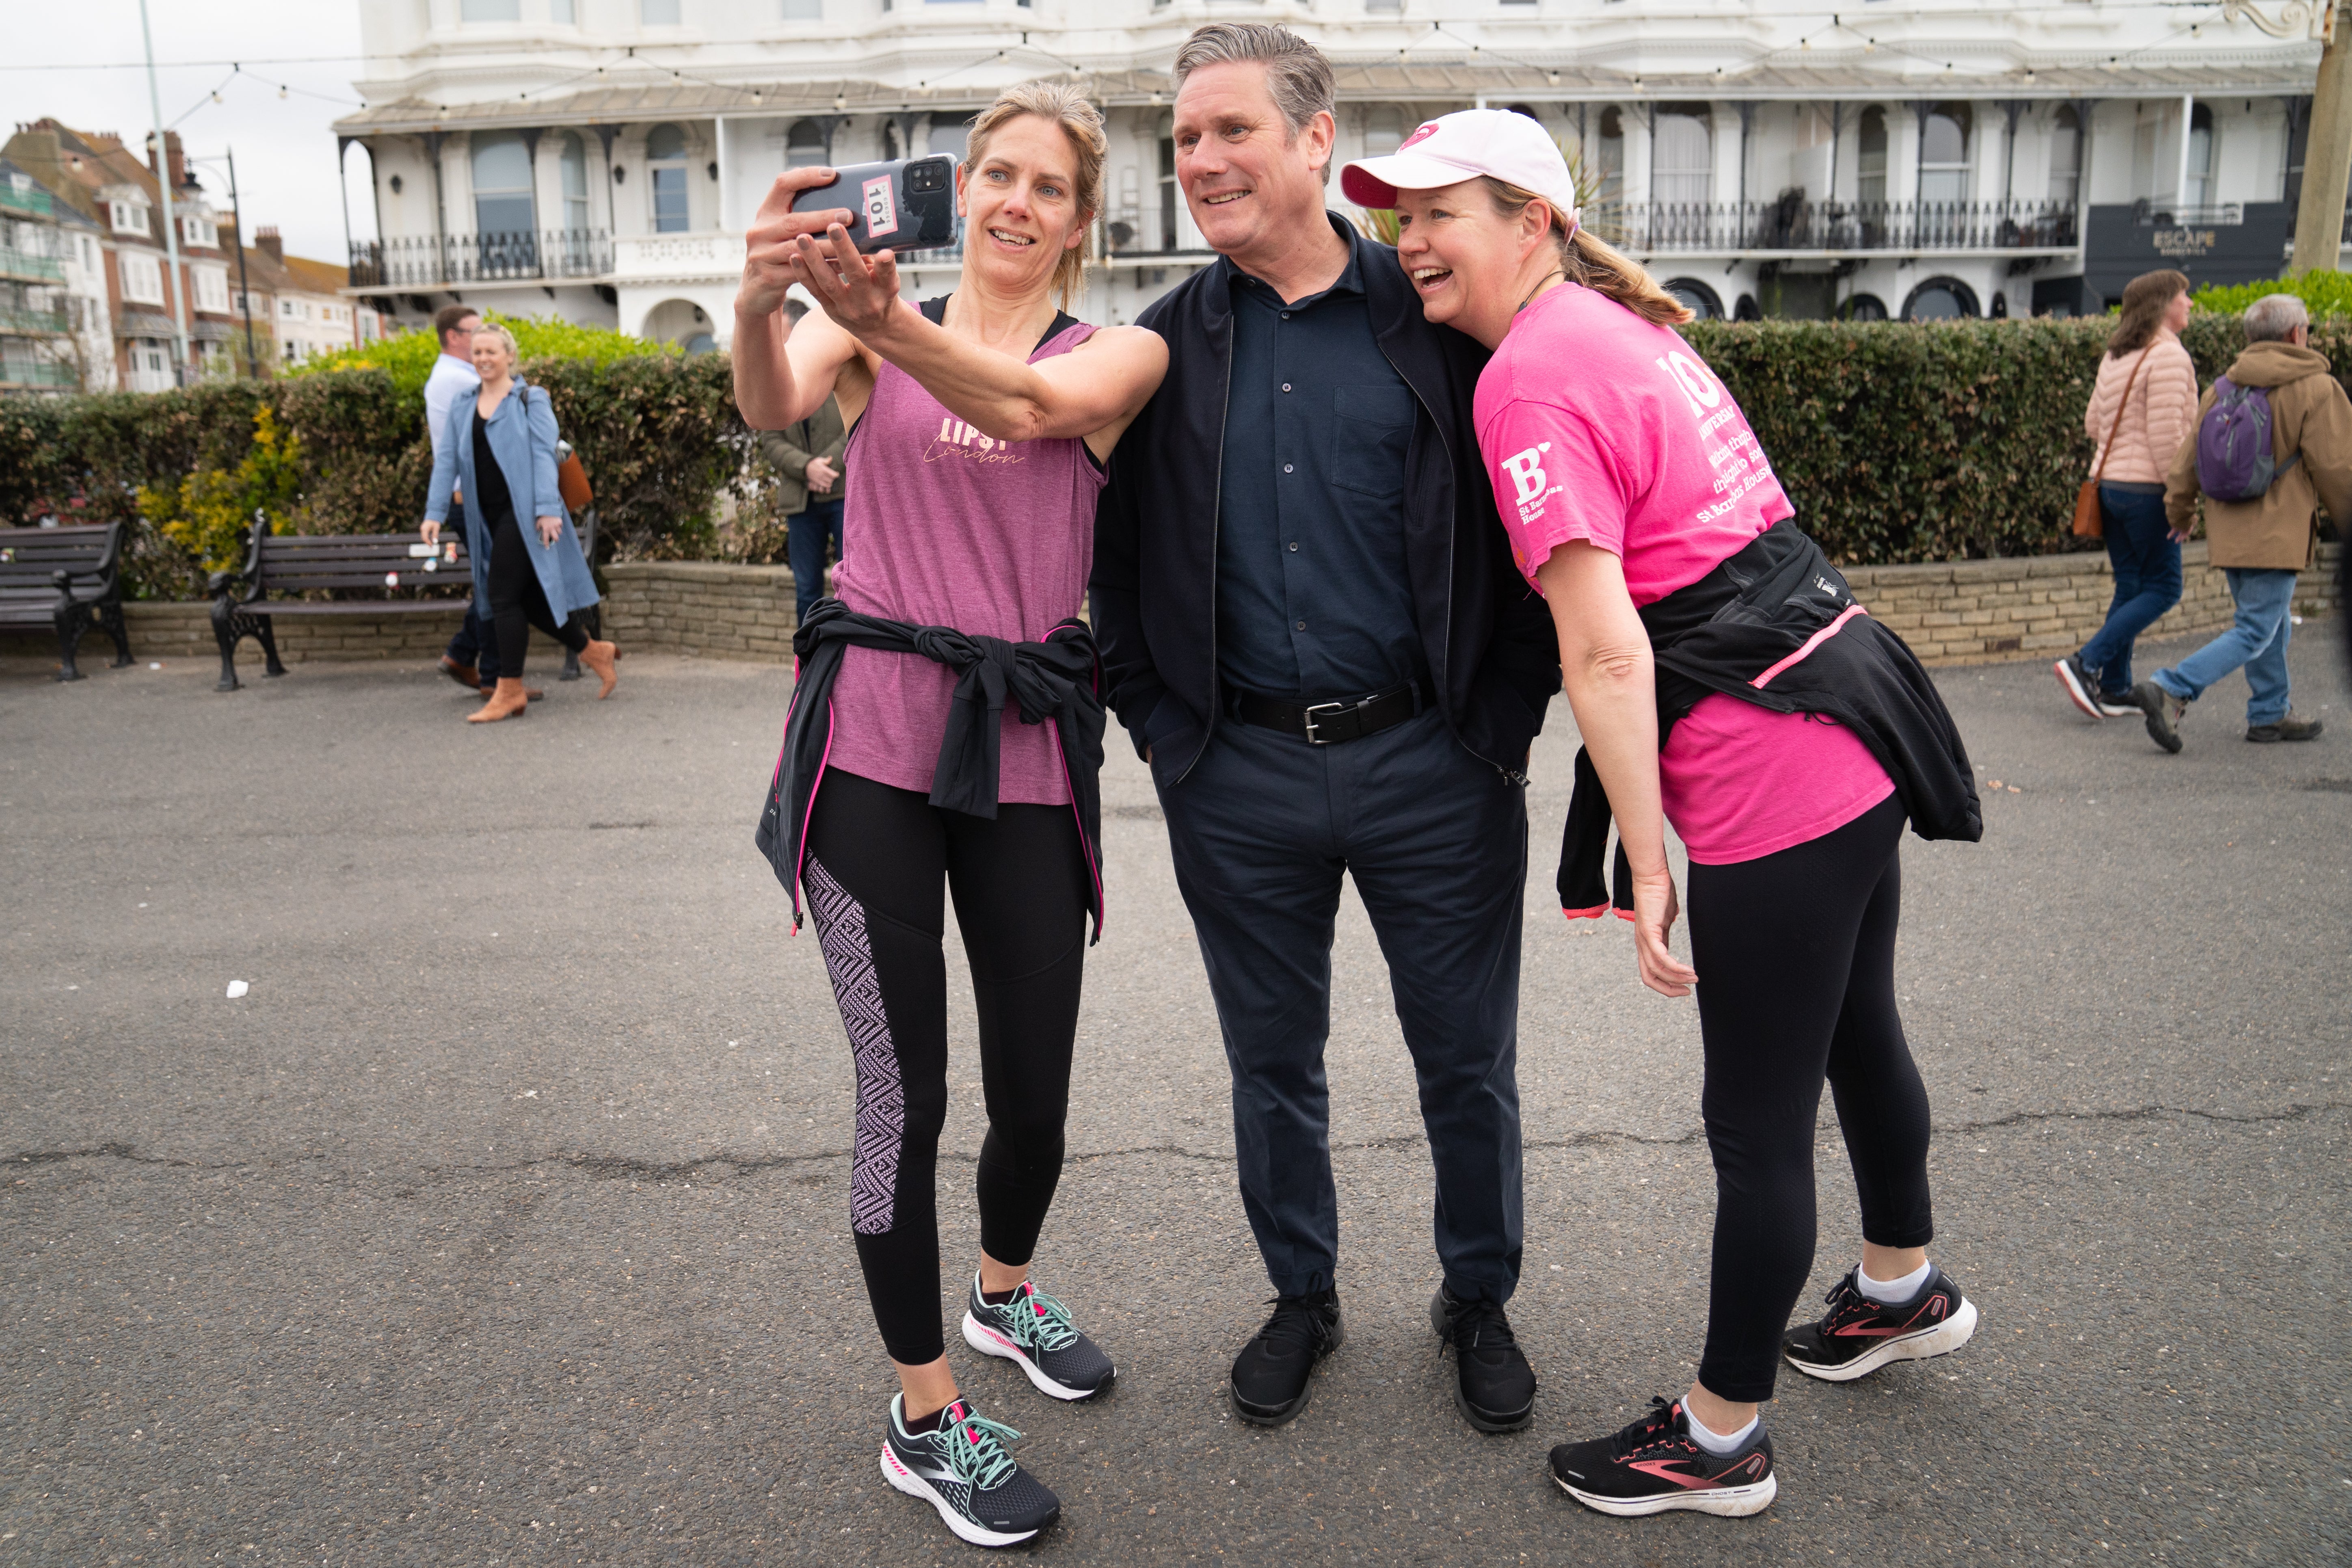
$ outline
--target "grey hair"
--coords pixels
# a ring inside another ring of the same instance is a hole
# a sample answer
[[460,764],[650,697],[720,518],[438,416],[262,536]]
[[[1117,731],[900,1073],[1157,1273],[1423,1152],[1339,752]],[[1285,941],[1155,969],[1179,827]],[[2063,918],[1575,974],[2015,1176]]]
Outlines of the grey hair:
[[2305,303],[2295,295],[2278,293],[2262,297],[2248,307],[2243,315],[2244,336],[2249,342],[2284,341],[2297,327],[2308,325],[2309,316]]
[[[1192,32],[1177,52],[1172,68],[1173,82],[1180,91],[1191,72],[1210,65],[1249,62],[1265,65],[1268,89],[1294,140],[1320,112],[1336,115],[1334,75],[1329,61],[1318,47],[1285,27],[1241,22],[1206,24]],[[1328,161],[1319,174],[1328,185],[1335,159]]]

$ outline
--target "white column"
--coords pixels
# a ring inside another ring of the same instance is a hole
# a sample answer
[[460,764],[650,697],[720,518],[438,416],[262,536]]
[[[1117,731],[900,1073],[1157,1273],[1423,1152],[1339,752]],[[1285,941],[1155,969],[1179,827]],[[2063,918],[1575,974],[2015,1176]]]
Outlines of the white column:
[[721,116],[715,119],[716,148],[716,160],[718,170],[718,220],[715,226],[722,232],[730,231],[733,214],[732,189],[733,184],[730,155],[727,118]]
[[2187,184],[2189,168],[2194,96],[2184,94],[2180,104],[2182,118],[2179,135],[2179,148],[2173,197],[2176,205],[2184,205],[2189,192]]

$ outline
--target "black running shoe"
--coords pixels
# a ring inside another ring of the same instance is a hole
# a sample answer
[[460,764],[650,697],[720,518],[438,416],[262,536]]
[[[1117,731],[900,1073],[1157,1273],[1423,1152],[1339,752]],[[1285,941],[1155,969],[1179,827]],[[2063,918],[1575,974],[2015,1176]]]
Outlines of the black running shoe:
[[1690,1436],[1685,1406],[1654,1396],[1650,1413],[1609,1437],[1556,1447],[1549,1455],[1554,1479],[1577,1500],[1599,1511],[1621,1517],[1637,1517],[1682,1509],[1730,1517],[1752,1515],[1769,1506],[1778,1493],[1770,1439],[1760,1421],[1748,1441],[1734,1454],[1719,1458],[1701,1448]]
[[983,1300],[978,1274],[974,1275],[962,1323],[963,1337],[971,1347],[984,1354],[1015,1362],[1039,1391],[1063,1401],[1088,1399],[1108,1385],[1116,1376],[1112,1362],[1087,1337],[1074,1327],[1065,1305],[1024,1281],[1007,1303],[992,1304]]
[[1538,1379],[1518,1346],[1501,1304],[1483,1300],[1460,1301],[1442,1284],[1431,1305],[1431,1321],[1442,1342],[1454,1345],[1456,1363],[1454,1398],[1458,1409],[1474,1426],[1489,1434],[1520,1430],[1530,1423]]
[[1341,1346],[1344,1335],[1337,1290],[1328,1289],[1317,1293],[1274,1298],[1275,1312],[1234,1360],[1228,1392],[1236,1414],[1244,1421],[1262,1426],[1282,1425],[1305,1409],[1311,1391],[1311,1376],[1317,1364]]
[[963,1399],[948,1407],[936,1431],[909,1435],[903,1419],[903,1394],[893,1398],[879,1466],[892,1488],[931,1503],[950,1530],[963,1542],[985,1547],[1013,1546],[1030,1541],[1059,1517],[1059,1500],[1013,1460],[1003,1445],[1022,1436],[1009,1427],[977,1416]]
[[1978,1320],[1977,1309],[1940,1268],[1931,1268],[1927,1281],[1908,1301],[1895,1305],[1882,1304],[1860,1294],[1850,1271],[1824,1297],[1829,1310],[1822,1321],[1789,1329],[1783,1336],[1784,1355],[1791,1365],[1815,1378],[1839,1382],[1856,1380],[1894,1361],[1933,1358],[1958,1349],[1971,1337]]
[[2082,664],[2080,654],[2069,654],[2052,667],[2071,701],[2087,717],[2101,719],[2105,717],[2097,700],[2097,678]]

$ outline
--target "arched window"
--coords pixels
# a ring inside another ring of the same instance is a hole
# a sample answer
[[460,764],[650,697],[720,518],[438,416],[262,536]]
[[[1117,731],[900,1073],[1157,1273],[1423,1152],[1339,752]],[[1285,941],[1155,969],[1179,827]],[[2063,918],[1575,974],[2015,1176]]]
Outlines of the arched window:
[[565,131],[558,140],[558,154],[562,198],[562,227],[576,235],[590,227],[587,165],[584,146],[577,133]]
[[1373,107],[1367,111],[1364,137],[1365,156],[1378,156],[1393,153],[1401,143],[1404,135],[1404,114],[1401,107],[1381,105]]
[[477,231],[483,235],[526,236],[536,227],[530,153],[520,133],[478,133],[472,138],[470,160]]
[[1596,170],[1599,183],[1599,199],[1603,204],[1613,204],[1622,201],[1623,196],[1624,142],[1622,111],[1617,107],[1612,106],[1603,110],[1600,117]]
[[1861,116],[1858,133],[1858,200],[1865,205],[1883,205],[1887,199],[1888,138],[1885,114],[1882,108],[1873,106],[1865,109]]
[[1928,112],[1921,124],[1918,200],[1923,204],[1955,205],[1968,200],[1969,173],[1968,157],[1971,116],[1965,104],[1938,104]]
[[2047,194],[2050,203],[2071,206],[2078,198],[2083,134],[2079,117],[2074,106],[2062,106],[2053,117],[2050,137],[2050,167]]
[[1665,292],[1676,299],[1700,320],[1722,320],[1725,314],[1720,298],[1709,284],[1698,279],[1685,277],[1677,277],[1665,281],[1662,286]]
[[646,152],[653,211],[653,230],[657,233],[684,232],[689,228],[685,134],[676,124],[665,124],[656,127],[647,136]]
[[1977,318],[1979,314],[1977,299],[1971,288],[1958,279],[1948,277],[1931,278],[1916,287],[1906,299],[1902,312],[1902,320],[1913,321],[1927,321]]
[[969,121],[950,120],[935,117],[929,129],[927,153],[950,155],[961,164],[967,154]]
[[786,167],[793,168],[824,164],[828,157],[823,128],[814,119],[803,119],[791,125],[786,141]]
[[2195,209],[2210,205],[2214,188],[2215,142],[2214,119],[2210,108],[2201,102],[2192,107],[2188,153],[2188,184],[2182,195],[2183,205]]
[[1701,205],[1712,200],[1711,112],[1705,104],[1685,103],[1660,105],[1654,116],[1652,154],[1652,192],[1655,201],[1671,205]]
[[1845,301],[1839,309],[1840,319],[1859,322],[1885,321],[1890,314],[1884,302],[1877,296],[1867,293],[1857,293]]

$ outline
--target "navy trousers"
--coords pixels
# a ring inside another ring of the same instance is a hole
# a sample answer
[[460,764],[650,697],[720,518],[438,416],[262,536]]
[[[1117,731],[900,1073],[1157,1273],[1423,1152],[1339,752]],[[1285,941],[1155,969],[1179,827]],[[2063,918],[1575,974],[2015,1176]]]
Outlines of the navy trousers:
[[500,666],[496,649],[496,639],[486,632],[470,600],[460,627],[447,645],[446,655],[458,663],[474,666],[481,681],[486,685],[499,679]]
[[842,557],[845,499],[836,497],[827,500],[812,500],[802,511],[788,518],[787,557],[795,584],[796,625],[804,620],[816,600],[824,595],[828,542],[835,561]]
[[1325,1068],[1334,928],[1343,873],[1353,878],[1389,965],[1392,996],[1412,1060],[1436,1177],[1435,1244],[1446,1283],[1458,1298],[1508,1300],[1519,1276],[1523,1233],[1521,1129],[1516,1074],[1516,1026],[1528,847],[1524,790],[1462,748],[1436,711],[1370,736],[1328,747],[1226,719],[1189,775],[1175,783],[1155,769],[1180,888],[1194,921],[1231,1067],[1239,1182],[1245,1210],[1276,1292],[1299,1295],[1336,1285],[1339,1238]]

